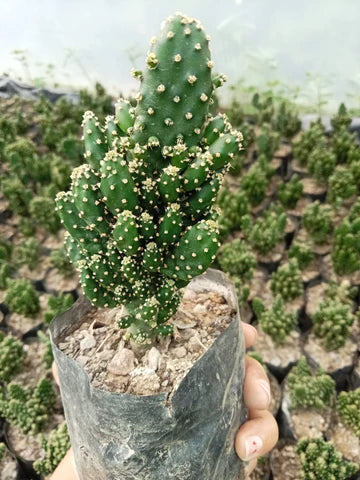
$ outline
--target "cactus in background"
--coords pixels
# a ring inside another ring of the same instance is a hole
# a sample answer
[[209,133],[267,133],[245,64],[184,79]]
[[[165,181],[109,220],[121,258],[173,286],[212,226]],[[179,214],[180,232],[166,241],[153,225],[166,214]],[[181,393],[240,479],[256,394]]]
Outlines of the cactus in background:
[[301,439],[298,443],[297,448],[297,452],[299,456],[302,470],[301,475],[302,480],[345,480],[352,476],[359,470],[359,466],[355,463],[344,460],[339,452],[335,448],[332,443],[326,441],[320,438],[314,439]]
[[221,237],[224,238],[234,230],[240,230],[242,227],[242,220],[249,212],[249,206],[247,198],[244,192],[239,189],[234,193],[226,188],[222,188],[217,199],[217,205],[221,208],[221,213],[218,219],[219,229]]
[[243,219],[243,227],[244,233],[252,248],[262,255],[266,255],[272,251],[280,241],[284,239],[286,222],[287,218],[281,207],[272,207],[264,212],[263,218],[258,218],[252,227],[249,215]]
[[356,388],[358,389],[352,391],[346,392],[340,392],[339,396],[337,400],[337,411],[341,417],[349,427],[353,430],[356,435],[360,438],[360,388]]
[[11,383],[4,389],[0,392],[0,413],[8,422],[19,427],[25,433],[29,433],[34,435],[41,431],[47,424],[51,413],[55,405],[56,399],[56,393],[52,382],[46,379],[41,379],[34,388],[30,387],[24,387],[16,383]]
[[229,243],[225,243],[220,249],[217,257],[220,266],[223,271],[233,277],[239,277],[240,280],[244,282],[252,280],[253,272],[257,262],[249,247],[245,241],[240,239],[236,239]]
[[303,270],[310,264],[314,257],[314,253],[312,248],[309,244],[297,241],[294,241],[291,245],[289,252],[289,259],[293,258],[297,260],[300,270]]
[[259,298],[255,298],[252,303],[254,311],[257,317],[262,330],[269,335],[276,344],[283,344],[291,331],[295,328],[297,322],[296,313],[286,313],[285,306],[282,297],[277,295],[270,309],[266,309],[263,303]]
[[1,261],[0,264],[0,290],[6,290],[8,287],[9,280],[10,276],[11,268],[8,262],[5,262]]
[[257,162],[250,167],[249,171],[242,176],[241,182],[241,186],[244,191],[245,192],[249,202],[253,206],[257,206],[263,201],[265,197],[268,184],[269,183],[264,170]]
[[18,178],[14,176],[9,176],[0,179],[0,189],[2,193],[9,203],[10,210],[20,215],[28,215],[28,207],[33,195],[32,191],[28,188],[24,186]]
[[336,156],[338,164],[344,164],[348,163],[354,149],[358,149],[358,139],[356,133],[350,133],[346,126],[341,126],[338,130],[334,131],[332,136],[331,141],[332,148]]
[[24,350],[22,342],[10,335],[5,336],[5,334],[0,331],[0,382],[6,382],[10,381],[13,376],[19,371],[23,363],[26,353]]
[[287,378],[291,404],[291,408],[316,408],[321,409],[327,406],[331,406],[333,400],[335,395],[335,381],[321,369],[319,369],[313,373],[304,356],[299,361],[297,365],[292,368]]
[[314,326],[314,331],[315,335],[322,339],[324,347],[329,351],[338,349],[344,345],[350,332],[350,328],[354,321],[354,315],[352,314],[350,306],[337,299],[328,299],[321,303],[318,309],[312,318]]
[[328,202],[337,207],[341,205],[345,199],[352,197],[357,191],[357,186],[353,175],[350,168],[342,166],[337,166],[333,173],[329,179],[329,187],[327,197]]
[[285,301],[292,300],[302,295],[303,291],[303,283],[301,277],[301,273],[296,259],[291,259],[289,262],[279,267],[276,272],[273,273],[271,277],[271,289],[274,294],[277,295],[279,294]]
[[42,227],[47,231],[52,234],[56,234],[60,228],[60,220],[55,210],[55,204],[53,199],[49,196],[34,196],[30,202],[29,211],[34,220],[35,223]]
[[344,127],[347,129],[349,128],[352,121],[352,117],[351,116],[348,112],[344,103],[341,103],[338,109],[338,111],[331,119],[331,124],[333,128],[334,131],[337,131]]
[[324,146],[320,146],[315,148],[310,154],[308,158],[308,163],[307,163],[309,172],[315,179],[318,184],[326,183],[334,171],[336,164],[336,157],[330,148]]
[[280,104],[279,108],[274,121],[274,128],[283,135],[286,139],[290,139],[300,131],[301,127],[301,121],[299,117],[298,113],[295,108],[290,102],[283,100]]
[[303,189],[303,185],[296,174],[291,177],[291,179],[287,182],[282,181],[279,185],[278,190],[278,197],[280,202],[284,208],[293,209],[296,207],[297,203],[300,199],[302,194]]
[[339,275],[351,274],[360,268],[360,217],[351,222],[348,217],[342,221],[342,223],[335,229],[334,238],[331,256],[335,272]]
[[303,166],[307,165],[308,159],[311,153],[315,148],[315,147],[326,146],[325,129],[320,120],[316,122],[313,122],[308,130],[303,131],[299,140],[293,143],[294,156],[298,163]]
[[256,92],[253,96],[251,101],[252,105],[255,109],[256,113],[255,112],[254,118],[255,122],[259,125],[261,125],[265,122],[270,123],[274,115],[275,111],[273,101],[273,95],[271,91],[266,91],[260,93]]
[[73,171],[71,190],[57,195],[57,210],[69,235],[66,243],[70,258],[80,273],[83,290],[94,305],[103,307],[126,306],[127,314],[120,323],[120,327],[128,329],[128,336],[139,342],[151,343],[151,338],[171,333],[173,327],[167,322],[176,311],[180,301],[179,289],[187,285],[192,278],[204,272],[215,258],[219,244],[216,220],[218,213],[212,208],[230,160],[241,148],[242,135],[233,129],[224,114],[213,118],[208,114],[215,88],[222,85],[225,79],[223,75],[213,75],[208,38],[199,22],[177,13],[165,22],[159,39],[153,39],[151,49],[146,60],[146,71],[133,73],[141,82],[135,109],[125,100],[118,101],[115,117],[107,116],[104,128],[92,112],[86,112],[83,120],[86,163]]
[[40,309],[39,296],[30,280],[22,278],[24,279],[8,280],[8,288],[4,302],[8,306],[10,311],[16,313],[31,317],[38,313]]
[[271,129],[271,125],[264,123],[261,127],[260,134],[256,137],[256,141],[258,156],[264,155],[268,161],[272,160],[274,155],[280,144],[280,137],[279,133]]
[[38,240],[34,238],[27,239],[21,240],[19,244],[14,248],[14,260],[17,265],[26,265],[31,271],[37,266],[40,256],[41,250],[41,246]]
[[42,459],[36,460],[33,465],[36,472],[45,475],[49,475],[54,472],[54,471],[65,455],[71,446],[66,423],[62,422],[56,429],[52,430],[47,438],[42,438],[41,445],[45,453]]
[[72,264],[68,258],[65,247],[64,247],[51,251],[50,258],[51,266],[61,274],[65,278],[69,278],[73,276],[74,272],[74,268]]
[[333,229],[333,211],[331,207],[326,204],[322,204],[321,205],[319,201],[315,201],[307,206],[304,212],[302,219],[302,223],[304,227],[311,237],[315,244],[321,244],[325,243],[328,239],[329,235]]
[[58,315],[70,308],[74,301],[72,294],[60,294],[57,296],[51,295],[48,299],[47,309],[44,315],[44,323],[49,325],[53,318]]
[[44,333],[43,331],[39,330],[38,333],[38,338],[40,342],[44,345],[45,349],[42,359],[44,365],[46,369],[51,369],[54,358],[52,350],[51,343],[49,335]]

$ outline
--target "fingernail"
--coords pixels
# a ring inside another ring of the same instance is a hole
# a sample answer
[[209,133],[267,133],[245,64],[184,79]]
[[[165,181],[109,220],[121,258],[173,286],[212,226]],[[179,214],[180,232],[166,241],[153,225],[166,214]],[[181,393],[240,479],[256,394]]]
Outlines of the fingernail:
[[271,401],[271,393],[269,383],[265,380],[261,380],[263,379],[257,381],[258,384],[261,388],[264,395],[262,393],[259,395],[263,396],[264,402],[267,406],[270,405]]
[[258,436],[249,436],[245,441],[245,456],[244,460],[249,461],[254,458],[257,457],[262,448],[263,444],[263,440]]

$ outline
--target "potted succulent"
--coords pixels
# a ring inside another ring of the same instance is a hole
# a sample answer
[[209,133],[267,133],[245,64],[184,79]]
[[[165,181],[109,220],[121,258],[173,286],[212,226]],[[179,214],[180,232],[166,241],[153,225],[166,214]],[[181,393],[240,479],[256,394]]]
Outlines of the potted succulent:
[[[214,90],[225,81],[224,75],[213,75],[208,38],[199,22],[182,14],[176,14],[165,21],[159,39],[153,38],[145,72],[132,72],[142,81],[135,108],[123,99],[117,104],[116,115],[107,117],[104,129],[92,112],[85,112],[84,120],[85,163],[73,171],[71,191],[58,193],[56,200],[58,213],[67,231],[66,246],[69,257],[79,272],[84,295],[70,310],[52,320],[50,330],[64,407],[80,480],[120,478],[135,479],[242,479],[243,465],[234,452],[234,434],[246,415],[242,405],[242,391],[244,346],[234,290],[221,272],[207,269],[215,258],[219,245],[216,220],[219,212],[214,203],[224,175],[232,158],[241,148],[242,135],[234,130],[224,115],[213,117],[208,114]],[[195,301],[187,315],[193,319],[186,325],[170,321],[179,308],[183,290],[191,281],[186,293],[188,302]],[[204,334],[201,340],[194,327],[211,302],[211,296],[218,300],[211,323],[212,333],[207,336],[204,324],[199,327]],[[99,354],[113,380],[101,384],[102,373],[87,374]],[[70,350],[82,334],[79,349],[88,353],[78,357]],[[108,341],[116,344],[114,357],[101,347]],[[176,356],[175,369],[164,372],[164,362],[169,365],[171,355]],[[114,334],[99,344],[95,338],[106,331]],[[187,346],[173,347],[179,337],[189,339]],[[211,292],[205,304],[195,304],[204,292]],[[117,318],[117,327],[106,325],[106,318]],[[180,369],[182,373],[170,385],[169,380]],[[149,379],[147,387],[142,388],[141,381],[145,377]],[[87,330],[81,330],[89,319],[91,324]]]

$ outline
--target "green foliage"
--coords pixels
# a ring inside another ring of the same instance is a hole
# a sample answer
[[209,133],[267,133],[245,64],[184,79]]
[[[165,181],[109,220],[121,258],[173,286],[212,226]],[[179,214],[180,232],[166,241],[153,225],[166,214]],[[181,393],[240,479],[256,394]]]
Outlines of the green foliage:
[[321,303],[317,311],[312,318],[314,325],[314,331],[315,335],[322,339],[324,347],[328,350],[336,350],[344,345],[349,334],[350,328],[354,321],[354,317],[351,312],[350,306],[337,299],[328,299]]
[[231,242],[223,244],[218,253],[218,261],[222,270],[232,276],[239,277],[243,282],[252,280],[253,272],[256,265],[256,260],[247,243],[244,240],[236,239]]
[[17,339],[10,335],[5,336],[4,333],[0,331],[0,382],[9,382],[14,375],[20,371],[24,359],[26,355],[21,341]]
[[5,456],[7,449],[5,443],[1,442],[0,443],[0,462],[2,461]]
[[70,258],[79,271],[84,292],[94,305],[103,307],[126,306],[129,315],[121,322],[121,328],[128,328],[128,335],[137,341],[151,343],[151,336],[171,334],[172,326],[166,323],[175,312],[180,300],[180,290],[194,277],[205,271],[217,254],[219,234],[215,220],[218,215],[213,206],[224,175],[232,158],[241,148],[242,135],[233,129],[225,115],[208,117],[209,107],[215,89],[224,83],[225,76],[211,74],[212,63],[206,35],[196,22],[178,13],[166,21],[157,42],[153,43],[146,60],[147,66],[144,72],[134,72],[141,81],[136,107],[122,99],[117,103],[115,116],[108,116],[103,127],[93,112],[86,112],[83,121],[86,163],[75,169],[72,174],[71,191],[57,194],[57,209],[68,233],[67,248]]
[[12,176],[1,178],[0,183],[0,189],[5,198],[8,200],[10,209],[15,213],[22,215],[26,215],[28,212],[28,207],[33,195],[32,191],[24,186],[18,177]]
[[27,265],[31,271],[38,265],[41,250],[41,246],[39,242],[36,238],[30,238],[28,239],[21,240],[19,244],[15,247],[14,252],[14,258],[15,262],[19,265]]
[[294,209],[301,197],[303,189],[303,185],[296,174],[291,177],[291,179],[287,182],[282,181],[279,185],[278,190],[278,197],[280,202],[284,208]]
[[286,313],[284,302],[280,295],[277,295],[270,309],[265,309],[265,306],[259,298],[255,298],[253,301],[253,309],[257,317],[262,330],[269,335],[276,344],[283,344],[291,331],[295,328],[297,320],[295,313]]
[[11,272],[10,266],[8,262],[2,262],[4,261],[0,262],[0,290],[5,290],[8,288],[8,284],[10,276],[10,270]]
[[335,272],[339,275],[351,274],[360,268],[360,216],[357,219],[351,222],[348,218],[344,219],[340,225],[335,230],[332,251],[332,260]]
[[51,251],[50,258],[51,262],[51,266],[55,269],[65,278],[69,278],[73,276],[74,272],[74,268],[67,256],[66,249],[63,247]]
[[38,333],[38,337],[41,343],[43,343],[45,347],[45,351],[42,359],[44,364],[47,369],[51,369],[52,365],[54,359],[49,335],[44,333],[43,331],[39,330]]
[[31,201],[29,207],[29,211],[35,222],[49,232],[54,234],[57,233],[60,228],[60,221],[58,216],[55,210],[55,203],[53,199],[45,196],[35,196]]
[[337,166],[334,172],[329,179],[329,188],[327,196],[328,201],[335,206],[341,205],[344,200],[354,195],[357,190],[357,186],[354,178],[350,168],[342,166]]
[[332,134],[331,140],[332,148],[335,154],[337,159],[337,163],[344,164],[349,162],[349,158],[352,153],[351,153],[354,149],[358,148],[357,137],[357,133],[349,133],[347,126],[342,126]]
[[0,392],[0,411],[2,416],[10,423],[19,427],[25,433],[36,434],[42,430],[46,426],[48,422],[56,401],[56,394],[52,382],[46,379],[41,379],[34,388],[30,387],[24,387],[16,383],[11,383]]
[[291,245],[289,252],[289,258],[293,258],[297,260],[299,268],[302,270],[306,268],[310,264],[314,257],[314,253],[312,248],[309,244],[295,240]]
[[33,237],[36,231],[36,226],[33,219],[28,217],[21,217],[18,226],[18,231],[25,237]]
[[13,247],[11,242],[5,239],[1,238],[0,239],[0,262],[3,262],[11,258],[12,252]]
[[262,218],[258,218],[252,227],[248,216],[246,223],[244,220],[243,225],[244,232],[252,248],[261,254],[265,255],[271,252],[281,240],[283,240],[285,233],[286,219],[286,215],[281,208],[275,207],[271,207],[265,211]]
[[324,244],[328,239],[329,235],[333,229],[333,225],[332,221],[333,217],[333,212],[332,207],[326,204],[321,204],[318,200],[308,205],[305,210],[302,219],[302,223],[304,227],[311,237],[315,244]]
[[48,300],[47,310],[44,315],[44,320],[45,324],[50,324],[53,318],[58,315],[70,308],[74,301],[74,300],[71,294],[60,294],[57,296],[51,295]]
[[274,154],[278,148],[280,144],[280,137],[279,133],[275,131],[271,128],[270,124],[264,123],[261,127],[260,131],[256,138],[256,142],[258,154],[258,156],[264,155],[270,162],[273,158]]
[[336,164],[336,157],[332,150],[324,145],[320,145],[319,147],[315,147],[311,152],[308,158],[308,169],[310,174],[315,177],[317,183],[321,184],[327,182],[330,177],[334,171]]
[[331,119],[331,124],[333,128],[334,131],[338,131],[342,128],[344,128],[348,129],[352,121],[352,117],[351,116],[348,112],[344,103],[341,103],[339,107],[338,111]]
[[4,149],[4,157],[7,163],[10,174],[17,177],[23,182],[27,182],[31,180],[34,172],[34,166],[37,162],[36,155],[36,146],[34,142],[27,138],[20,138],[8,145]]
[[307,165],[308,159],[312,151],[317,147],[322,146],[326,144],[325,129],[323,125],[318,121],[311,124],[310,128],[307,130],[302,132],[301,136],[299,140],[293,143],[293,148],[294,156],[298,163],[303,166]]
[[335,448],[332,443],[326,441],[321,438],[315,439],[301,439],[298,443],[297,448],[297,452],[299,456],[302,470],[301,475],[303,480],[345,480],[350,477],[358,471],[359,466],[354,463],[345,461],[340,454]]
[[37,473],[45,475],[49,475],[54,472],[54,471],[65,455],[71,446],[66,423],[64,422],[55,429],[50,432],[48,438],[42,438],[41,444],[45,454],[43,458],[34,462],[34,468]]
[[353,430],[356,435],[360,438],[360,388],[356,388],[358,389],[352,391],[346,392],[340,392],[337,402],[337,411],[341,417],[349,427]]
[[257,206],[265,199],[267,187],[269,183],[264,170],[259,163],[254,163],[250,168],[248,172],[242,176],[241,182],[241,186],[244,191],[245,192],[249,202],[253,206]]
[[21,314],[30,317],[34,316],[40,309],[39,296],[30,280],[23,278],[22,279],[10,280],[8,282],[8,289],[5,298],[5,302],[8,306],[11,312]]
[[302,295],[303,291],[303,283],[301,277],[301,273],[296,259],[291,259],[289,262],[279,267],[276,272],[273,273],[271,277],[271,288],[272,292],[276,295],[280,295],[285,301],[292,300]]
[[291,408],[316,408],[321,409],[331,405],[333,399],[335,394],[335,381],[321,369],[319,369],[313,373],[310,367],[307,363],[306,358],[302,356],[297,365],[293,367],[287,378],[291,403]]
[[221,213],[218,221],[220,233],[222,237],[226,237],[232,230],[240,230],[242,227],[242,218],[249,213],[249,206],[247,197],[243,191],[239,189],[234,193],[224,187],[220,192],[217,201],[217,203],[221,210]]
[[274,111],[273,94],[271,91],[267,91],[263,92],[256,92],[253,96],[251,101],[252,105],[255,109],[254,119],[258,125],[262,125],[264,123],[270,123],[274,115],[275,109]]
[[280,104],[279,108],[276,115],[274,122],[274,128],[284,136],[285,138],[290,139],[300,131],[301,127],[301,121],[298,115],[298,113],[290,102],[283,100]]

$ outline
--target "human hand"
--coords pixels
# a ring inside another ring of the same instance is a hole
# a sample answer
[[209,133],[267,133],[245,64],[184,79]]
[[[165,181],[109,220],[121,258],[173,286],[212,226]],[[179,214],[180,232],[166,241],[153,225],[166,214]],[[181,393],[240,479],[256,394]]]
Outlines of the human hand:
[[[246,355],[245,364],[244,399],[245,404],[248,409],[248,420],[240,427],[235,440],[235,449],[240,458],[249,462],[247,468],[247,475],[255,468],[258,457],[264,455],[274,447],[278,438],[278,429],[277,424],[274,418],[268,410],[271,400],[270,386],[268,378],[264,369],[256,360]],[[67,454],[59,465],[50,480],[78,480],[74,460],[72,448]],[[256,329],[249,324],[243,323],[243,328],[246,347],[247,349],[255,344],[257,337]],[[55,380],[58,384],[58,376],[55,364],[53,364],[53,372]]]

